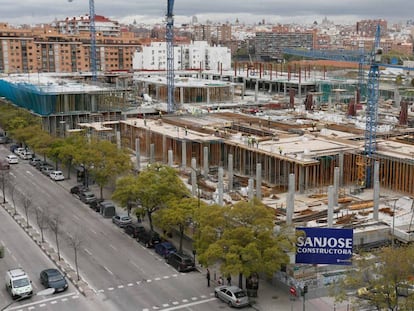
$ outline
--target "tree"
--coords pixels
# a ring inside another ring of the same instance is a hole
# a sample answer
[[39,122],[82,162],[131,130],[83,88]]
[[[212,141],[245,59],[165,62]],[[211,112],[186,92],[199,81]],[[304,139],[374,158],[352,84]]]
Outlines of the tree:
[[414,246],[389,247],[384,247],[368,255],[364,254],[355,259],[353,267],[350,268],[344,279],[335,284],[335,289],[332,293],[338,301],[344,301],[347,291],[356,290],[359,294],[351,301],[358,307],[368,303],[380,310],[412,310],[414,305],[414,295],[411,294],[404,298],[401,297],[400,291],[407,287],[412,281],[414,274],[414,267],[412,264],[412,259],[414,255]]
[[73,160],[74,156],[73,156],[86,141],[83,135],[81,134],[73,134],[63,139],[63,144],[59,146],[58,151],[58,156],[60,160],[65,166],[67,169],[67,178],[70,179],[70,173],[72,168]]
[[94,177],[95,181],[100,188],[100,198],[103,199],[103,187],[107,185],[110,180],[115,179],[119,175],[131,169],[132,165],[129,154],[125,149],[118,149],[116,145],[108,141],[105,140],[101,141],[97,141],[94,146],[97,150],[97,156],[94,163],[91,173]]
[[22,197],[22,201],[21,202],[25,212],[26,220],[26,228],[28,228],[30,227],[29,222],[29,212],[33,206],[32,204],[31,195],[27,194]]
[[7,183],[12,204],[13,204],[13,216],[16,215],[17,212],[16,207],[16,191],[17,193],[16,183],[12,180],[11,179],[7,181]]
[[155,224],[165,231],[170,231],[174,228],[177,228],[180,234],[179,247],[179,251],[182,252],[182,247],[185,229],[187,228],[190,222],[194,217],[194,212],[198,205],[198,200],[193,198],[174,198],[167,202],[168,207],[158,210],[154,215],[154,220]]
[[116,184],[116,188],[113,194],[112,198],[122,204],[120,205],[126,207],[129,202],[134,202],[141,205],[144,210],[145,210],[149,220],[151,229],[153,231],[152,214],[159,209],[167,206],[167,202],[174,198],[182,198],[191,196],[188,190],[173,168],[156,163],[150,165],[137,176],[130,175],[119,179]]
[[59,214],[55,214],[48,218],[48,225],[55,237],[56,246],[57,248],[58,258],[59,262],[61,260],[59,242],[60,229],[61,223],[61,219]]
[[240,202],[232,206],[215,207],[210,214],[210,207],[200,213],[200,222],[202,226],[200,239],[197,244],[200,263],[208,265],[220,263],[221,272],[226,275],[239,274],[239,287],[242,287],[242,281],[243,275],[250,275],[254,273],[264,273],[270,276],[283,265],[289,262],[288,252],[294,250],[295,236],[288,234],[284,231],[274,232],[274,213],[272,209],[267,207],[256,199],[251,202]]
[[40,230],[41,234],[41,242],[44,243],[44,230],[48,228],[48,226],[49,218],[48,220],[49,214],[47,207],[45,211],[43,211],[40,207],[36,207],[35,209],[36,217],[37,224]]
[[75,230],[75,233],[72,235],[68,235],[68,242],[69,246],[73,248],[74,252],[74,257],[76,270],[77,278],[78,282],[80,279],[79,273],[78,258],[78,252],[83,243],[82,235],[80,231],[81,230]]
[[8,175],[9,177],[8,171],[4,169],[0,169],[0,185],[2,193],[3,199],[3,203],[6,203],[6,192],[5,194],[6,185],[8,182]]

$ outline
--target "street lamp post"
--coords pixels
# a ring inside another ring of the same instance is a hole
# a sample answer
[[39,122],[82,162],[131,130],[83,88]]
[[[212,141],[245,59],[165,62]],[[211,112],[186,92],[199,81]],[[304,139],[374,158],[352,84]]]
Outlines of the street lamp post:
[[[42,290],[34,294],[34,296],[47,296],[52,294],[56,291],[55,290],[54,288],[48,288],[43,290]],[[12,305],[28,297],[26,296],[22,296],[17,299],[12,301],[3,307],[2,307],[0,311],[3,311],[10,307]]]

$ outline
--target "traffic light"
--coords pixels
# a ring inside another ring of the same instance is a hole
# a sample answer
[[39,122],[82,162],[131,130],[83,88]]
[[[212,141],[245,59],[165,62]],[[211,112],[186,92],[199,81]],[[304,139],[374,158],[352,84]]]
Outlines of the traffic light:
[[302,291],[302,296],[304,296],[307,292],[308,294],[308,286],[306,285],[304,285]]

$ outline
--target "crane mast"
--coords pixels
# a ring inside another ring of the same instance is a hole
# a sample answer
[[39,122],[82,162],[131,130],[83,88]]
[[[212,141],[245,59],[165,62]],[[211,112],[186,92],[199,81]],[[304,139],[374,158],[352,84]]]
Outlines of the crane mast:
[[370,68],[368,76],[367,93],[366,121],[365,132],[365,141],[364,150],[367,158],[365,187],[371,187],[371,182],[372,168],[371,157],[376,151],[377,140],[376,139],[377,135],[376,135],[378,120],[378,111],[379,89],[379,81],[380,75],[379,66],[381,59],[382,51],[380,47],[380,27],[378,24],[376,31],[374,46],[370,56]]
[[92,81],[96,81],[97,79],[97,69],[96,48],[96,37],[95,16],[95,11],[94,0],[89,0],[90,30],[90,62],[92,77]]
[[172,114],[175,110],[174,97],[174,48],[173,44],[174,34],[174,28],[173,30],[174,25],[173,12],[174,0],[167,0],[166,28],[166,36],[167,58],[167,112]]

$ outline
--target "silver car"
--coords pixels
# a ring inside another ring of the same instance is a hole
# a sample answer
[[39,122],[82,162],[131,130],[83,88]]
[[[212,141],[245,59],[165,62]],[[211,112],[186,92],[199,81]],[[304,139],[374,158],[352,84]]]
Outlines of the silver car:
[[222,285],[224,286],[219,286],[215,288],[214,292],[216,297],[222,300],[232,307],[240,307],[249,306],[250,304],[249,299],[245,292],[240,288],[236,286],[230,286]]
[[112,222],[118,226],[122,228],[126,226],[127,225],[132,223],[132,219],[127,215],[116,215],[112,217]]

